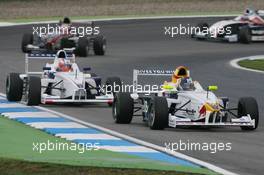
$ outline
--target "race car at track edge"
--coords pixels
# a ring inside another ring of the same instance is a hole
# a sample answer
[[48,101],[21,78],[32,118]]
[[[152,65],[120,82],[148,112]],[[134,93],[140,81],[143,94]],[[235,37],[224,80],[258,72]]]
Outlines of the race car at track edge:
[[[199,82],[195,81],[193,85],[193,89],[189,90],[178,89],[173,85],[168,84],[162,86],[162,89],[154,92],[137,92],[136,87],[133,92],[123,92],[115,93],[112,109],[112,113],[115,123],[122,124],[130,124],[134,116],[142,116],[145,123],[152,129],[159,130],[168,127],[198,126],[211,127],[241,127],[242,130],[255,130],[258,126],[259,118],[258,105],[256,100],[252,97],[243,97],[239,99],[237,107],[229,107],[229,99],[225,97],[217,97],[212,91],[218,90],[216,86],[209,86],[205,91],[202,87]],[[152,73],[158,71],[133,70],[133,84],[138,85],[138,76],[171,76],[171,74],[166,74],[167,71],[159,71],[159,73]],[[189,76],[188,70],[184,67],[178,67],[174,73],[175,77],[181,79]]]

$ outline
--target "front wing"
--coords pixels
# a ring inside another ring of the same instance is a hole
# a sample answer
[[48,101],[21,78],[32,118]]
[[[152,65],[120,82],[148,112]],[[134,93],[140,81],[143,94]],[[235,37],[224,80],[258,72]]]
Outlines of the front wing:
[[192,34],[192,38],[200,39],[204,40],[219,41],[235,42],[238,42],[238,35],[236,34],[230,35],[226,35],[223,37],[214,37],[200,33],[198,33],[193,35]]
[[192,121],[191,119],[187,118],[181,118],[176,116],[170,115],[169,118],[169,126],[172,127],[176,128],[178,126],[227,126],[232,127],[239,126],[250,126],[255,127],[255,120],[253,119],[251,119],[250,115],[244,116],[240,118],[236,119],[231,119],[231,121],[229,122],[208,122]]
[[56,97],[48,97],[42,98],[41,103],[44,104],[57,104],[74,103],[81,104],[98,103],[105,103],[112,104],[113,100],[113,97],[109,95],[106,95],[102,96],[96,96],[96,98],[94,99],[62,99],[55,96]]

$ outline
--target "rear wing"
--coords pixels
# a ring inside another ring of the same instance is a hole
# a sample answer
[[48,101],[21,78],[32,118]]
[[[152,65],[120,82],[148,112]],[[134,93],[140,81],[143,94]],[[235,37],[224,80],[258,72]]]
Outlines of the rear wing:
[[[29,64],[30,60],[54,60],[57,56],[56,54],[52,53],[26,53],[25,56],[25,74],[41,74],[44,72],[33,72],[29,71]],[[75,54],[73,53],[67,53],[67,52],[66,50],[67,56],[67,58],[70,59],[75,59]]]
[[137,93],[138,81],[138,76],[171,76],[174,72],[174,70],[140,70],[134,69],[133,72],[133,92],[136,93]]

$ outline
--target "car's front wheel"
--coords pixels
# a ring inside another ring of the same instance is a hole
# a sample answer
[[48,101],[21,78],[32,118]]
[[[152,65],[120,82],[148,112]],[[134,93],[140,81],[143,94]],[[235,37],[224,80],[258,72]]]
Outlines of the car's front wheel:
[[106,49],[106,38],[102,36],[98,36],[94,38],[94,44],[93,42],[94,51],[95,55],[105,55]]
[[123,91],[122,90],[122,83],[120,78],[118,77],[108,77],[105,83],[105,90],[107,94],[115,93]]
[[80,37],[78,41],[77,46],[75,52],[75,53],[77,56],[84,57],[88,56],[89,50],[89,46],[88,42],[89,43],[87,38],[83,37]]
[[[190,36],[193,38],[196,34],[196,33],[203,32],[204,32],[209,29],[209,25],[208,24],[204,22],[201,22],[197,24],[195,33]],[[198,37],[195,39],[199,40],[203,40],[206,38],[202,38]]]
[[251,41],[251,35],[250,30],[248,26],[244,26],[239,29],[238,37],[240,42],[245,44],[249,44]]
[[7,100],[10,101],[20,101],[22,97],[23,89],[23,80],[20,78],[18,73],[11,73],[7,76],[6,81],[6,90]]
[[258,105],[256,100],[254,98],[250,97],[242,97],[244,98],[240,98],[238,104],[238,117],[247,116],[249,114],[251,118],[255,120],[255,127],[249,126],[241,126],[241,129],[244,130],[254,130],[258,127],[259,117]]
[[149,127],[154,130],[163,130],[168,124],[168,119],[169,115],[168,110],[168,106],[167,99],[163,97],[154,97],[153,102],[149,105],[151,105],[150,107],[148,123]]
[[24,53],[28,53],[30,51],[27,49],[27,45],[32,44],[33,44],[33,34],[29,33],[27,33],[23,35],[21,44],[21,48]]
[[40,77],[30,76],[29,78],[28,76],[27,93],[27,99],[26,104],[30,106],[35,106],[40,104],[41,100],[41,81]]
[[115,96],[112,108],[112,112],[115,123],[123,124],[127,124],[131,123],[133,117],[134,105],[134,101],[131,97],[129,93],[116,93]]

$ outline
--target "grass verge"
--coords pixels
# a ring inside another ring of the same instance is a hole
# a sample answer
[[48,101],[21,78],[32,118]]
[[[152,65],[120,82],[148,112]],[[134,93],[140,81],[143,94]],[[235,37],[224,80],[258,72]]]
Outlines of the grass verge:
[[80,166],[74,166],[57,164],[45,163],[29,162],[25,161],[8,159],[0,159],[0,170],[1,174],[10,175],[56,175],[60,174],[67,175],[77,174],[86,175],[115,175],[119,174],[134,175],[160,175],[164,174],[169,175],[190,175],[194,173],[187,173],[171,171],[157,171],[153,170],[135,169],[113,168],[94,167]]
[[188,174],[194,173],[199,174],[214,174],[214,173],[204,168],[196,168],[160,162],[150,160],[135,156],[105,150],[91,151],[86,151],[83,153],[78,153],[78,151],[60,150],[46,151],[42,153],[33,150],[33,143],[47,143],[47,141],[55,143],[70,143],[63,139],[52,136],[42,131],[30,127],[18,122],[2,117],[0,117],[0,136],[1,140],[0,149],[0,170],[1,174],[30,174],[66,174],[81,174],[86,174],[80,172],[86,172],[87,175],[90,171],[94,174],[128,174],[133,172],[133,174],[147,174],[147,172],[156,172],[156,174],[176,174],[180,172]]
[[264,71],[264,57],[263,59],[251,60],[242,60],[238,62],[239,65],[246,68],[257,70]]

